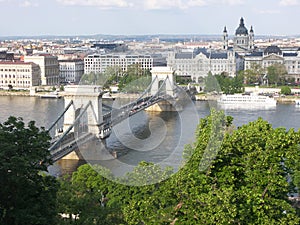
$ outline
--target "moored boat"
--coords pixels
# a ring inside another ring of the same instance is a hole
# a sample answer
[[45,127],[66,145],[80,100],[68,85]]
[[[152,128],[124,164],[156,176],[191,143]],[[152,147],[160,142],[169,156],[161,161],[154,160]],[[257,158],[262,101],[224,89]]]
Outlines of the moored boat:
[[62,97],[57,93],[59,92],[51,92],[43,95],[40,95],[41,98],[56,98],[57,99]]
[[252,105],[259,106],[276,106],[277,102],[273,97],[269,97],[269,96],[255,94],[251,93],[252,94],[235,94],[229,95],[223,94],[217,101],[218,103],[228,105],[245,105],[254,106]]

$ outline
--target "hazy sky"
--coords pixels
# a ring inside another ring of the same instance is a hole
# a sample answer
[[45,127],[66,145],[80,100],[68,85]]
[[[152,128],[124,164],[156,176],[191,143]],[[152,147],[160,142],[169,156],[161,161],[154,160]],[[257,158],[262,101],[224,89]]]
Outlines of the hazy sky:
[[49,34],[58,35],[106,34],[131,34],[135,35],[146,34],[221,34],[226,24],[229,35],[234,34],[235,30],[238,26],[240,17],[244,17],[246,26],[249,30],[252,24],[256,35],[272,34],[277,35],[287,35],[300,34],[300,0],[0,0],[0,36],[23,35],[45,35]]

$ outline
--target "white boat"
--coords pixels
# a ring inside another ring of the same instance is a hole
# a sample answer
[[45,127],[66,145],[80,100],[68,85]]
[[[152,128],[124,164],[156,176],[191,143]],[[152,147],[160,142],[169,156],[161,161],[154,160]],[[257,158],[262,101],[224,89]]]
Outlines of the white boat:
[[102,97],[104,99],[111,100],[115,100],[115,98],[111,96],[112,95],[108,92],[107,92],[103,94]]
[[300,105],[300,99],[296,99],[295,101],[295,105],[299,107]]
[[50,93],[42,95],[39,96],[42,98],[57,98],[55,99],[60,98],[62,97],[57,93],[59,92],[50,92]]
[[242,105],[251,107],[254,106],[276,106],[277,102],[276,99],[275,99],[272,97],[261,95],[250,93],[252,94],[238,94],[228,95],[224,94],[216,101],[219,103],[223,105],[234,105],[238,106]]

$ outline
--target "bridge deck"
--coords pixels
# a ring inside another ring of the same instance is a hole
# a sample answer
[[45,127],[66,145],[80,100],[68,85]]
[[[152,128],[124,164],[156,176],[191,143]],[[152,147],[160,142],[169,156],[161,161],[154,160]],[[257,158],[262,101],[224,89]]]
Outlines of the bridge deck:
[[[103,107],[111,110],[110,112],[103,115],[103,122],[99,126],[99,134],[85,133],[76,138],[74,132],[71,130],[84,114],[88,107],[93,107],[90,101],[86,106],[85,106],[80,114],[74,121],[72,125],[61,135],[53,138],[51,142],[51,146],[49,150],[51,154],[51,158],[53,161],[57,161],[71,152],[77,149],[80,145],[85,143],[90,140],[98,136],[103,139],[108,138],[111,132],[111,128],[131,116],[161,101],[166,100],[170,100],[174,98],[169,95],[165,93],[167,92],[161,93],[161,90],[168,78],[167,77],[162,85],[154,95],[149,95],[145,97],[145,93],[149,91],[152,84],[153,84],[154,80],[152,82],[146,90],[141,97],[136,100],[125,105],[118,109],[116,109],[106,105],[103,105]],[[60,118],[64,117],[63,116],[73,103],[73,101],[71,101],[66,108],[62,114],[49,129],[50,130],[54,128]]]

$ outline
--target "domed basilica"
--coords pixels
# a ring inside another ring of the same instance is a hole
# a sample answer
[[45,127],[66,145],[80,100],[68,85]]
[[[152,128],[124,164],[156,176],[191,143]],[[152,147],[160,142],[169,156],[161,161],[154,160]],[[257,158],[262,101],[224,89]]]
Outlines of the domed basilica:
[[[254,33],[252,25],[248,34],[248,29],[245,27],[244,20],[242,17],[240,20],[240,23],[238,27],[235,32],[235,35],[233,41],[233,51],[238,53],[240,54],[244,54],[250,52],[254,50]],[[223,33],[223,49],[226,50],[228,49],[228,35],[227,30],[225,25]]]

